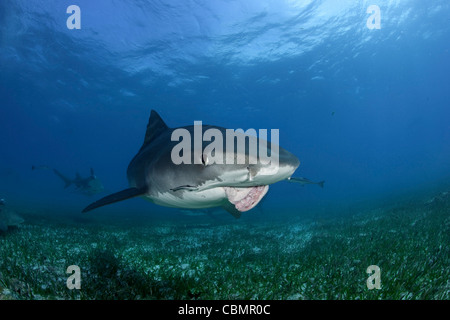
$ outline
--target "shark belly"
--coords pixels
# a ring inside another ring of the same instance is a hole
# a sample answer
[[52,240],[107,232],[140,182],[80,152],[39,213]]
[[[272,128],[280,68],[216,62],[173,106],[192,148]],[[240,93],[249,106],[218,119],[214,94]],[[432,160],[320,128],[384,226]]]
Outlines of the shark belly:
[[224,188],[219,187],[209,189],[200,191],[184,191],[175,193],[170,191],[168,192],[159,192],[155,194],[147,194],[143,196],[158,205],[169,207],[197,209],[214,207],[221,206],[227,198]]

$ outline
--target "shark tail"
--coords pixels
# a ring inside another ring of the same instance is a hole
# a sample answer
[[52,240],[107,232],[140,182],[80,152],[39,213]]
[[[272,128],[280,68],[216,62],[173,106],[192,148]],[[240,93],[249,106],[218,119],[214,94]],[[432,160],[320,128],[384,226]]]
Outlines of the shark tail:
[[65,188],[66,188],[70,186],[73,182],[73,181],[66,177],[57,170],[55,169],[53,169],[55,174],[61,178],[65,183],[64,189]]
[[324,186],[324,182],[326,181],[321,181],[317,183],[322,189]]

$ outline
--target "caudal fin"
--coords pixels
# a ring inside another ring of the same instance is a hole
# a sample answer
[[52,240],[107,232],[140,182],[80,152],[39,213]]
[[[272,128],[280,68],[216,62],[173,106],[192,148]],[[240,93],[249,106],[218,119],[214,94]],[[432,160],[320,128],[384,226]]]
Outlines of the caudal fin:
[[324,182],[326,181],[321,181],[317,183],[322,189],[324,186]]
[[84,213],[95,209],[106,205],[121,201],[135,197],[140,196],[146,193],[148,189],[147,187],[143,188],[132,188],[126,189],[121,191],[107,196],[91,204],[81,211]]
[[73,182],[73,181],[61,174],[58,170],[54,169],[53,169],[55,174],[62,179],[65,183],[64,189],[65,188],[66,188],[70,186]]

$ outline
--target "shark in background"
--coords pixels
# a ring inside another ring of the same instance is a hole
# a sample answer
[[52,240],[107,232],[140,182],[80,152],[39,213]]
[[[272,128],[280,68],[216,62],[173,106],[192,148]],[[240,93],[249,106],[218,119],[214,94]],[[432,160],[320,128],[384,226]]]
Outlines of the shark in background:
[[[240,217],[242,212],[248,211],[257,205],[266,194],[270,184],[289,179],[300,163],[297,157],[283,148],[279,147],[277,164],[272,161],[265,165],[259,161],[255,164],[249,161],[249,148],[245,148],[243,156],[247,159],[245,164],[209,163],[208,155],[204,152],[199,155],[194,152],[192,157],[197,156],[202,158],[187,164],[174,164],[171,158],[171,152],[178,142],[171,139],[172,133],[178,128],[169,128],[156,111],[152,110],[148,124],[144,142],[141,148],[128,166],[127,175],[130,188],[121,191],[102,198],[86,207],[82,212],[87,212],[100,207],[120,201],[140,196],[158,205],[172,207],[188,209],[200,209],[216,207],[222,207],[236,218]],[[204,125],[201,130],[213,128],[225,134],[226,129],[221,127]],[[179,127],[186,130],[194,137],[194,126]],[[223,150],[214,156],[226,158],[228,152]],[[243,152],[235,147],[231,156],[237,156]],[[203,141],[202,150],[208,145]]]
[[[75,186],[76,192],[88,196],[92,196],[96,194],[100,193],[104,191],[104,187],[102,183],[96,176],[93,169],[91,167],[90,172],[90,176],[86,177],[82,177],[79,173],[76,173],[75,178],[71,179],[66,176],[56,169],[53,169],[53,171],[60,179],[64,181],[65,185],[64,187],[65,189],[73,185]],[[52,170],[51,168],[45,165],[38,166],[32,166],[32,170]]]
[[53,169],[54,173],[63,180],[65,184],[64,188],[68,188],[69,186],[74,185],[76,189],[76,191],[80,193],[85,195],[90,196],[103,192],[104,188],[102,182],[96,177],[92,168],[90,170],[90,176],[84,178],[78,173],[76,173],[75,179],[68,178],[61,173],[57,169]]

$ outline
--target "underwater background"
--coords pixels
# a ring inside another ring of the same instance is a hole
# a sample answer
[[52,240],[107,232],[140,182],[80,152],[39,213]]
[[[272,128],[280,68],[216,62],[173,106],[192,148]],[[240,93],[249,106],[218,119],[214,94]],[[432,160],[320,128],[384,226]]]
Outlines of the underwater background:
[[[0,0],[0,198],[5,200],[0,209],[0,299],[449,299],[450,155],[450,2],[443,0],[340,1],[336,0],[128,1],[47,0],[43,1]],[[141,146],[151,109],[155,109],[170,127],[190,125],[197,120],[227,128],[279,129],[279,144],[297,156],[301,163],[294,176],[305,177],[316,182],[324,180],[324,186],[283,183],[272,184],[263,202],[237,220],[220,208],[212,210],[184,210],[160,207],[138,197],[84,214],[80,210],[105,195],[128,187],[125,168]],[[104,188],[87,195],[73,186],[66,187],[53,169],[72,179],[77,175],[89,178],[91,167]],[[81,270],[82,289],[68,289],[66,268],[77,264]],[[366,284],[370,264],[381,268],[381,289],[369,290]],[[69,5],[77,5],[81,10],[81,29],[68,29]],[[371,28],[371,4],[380,7],[380,28]]]

